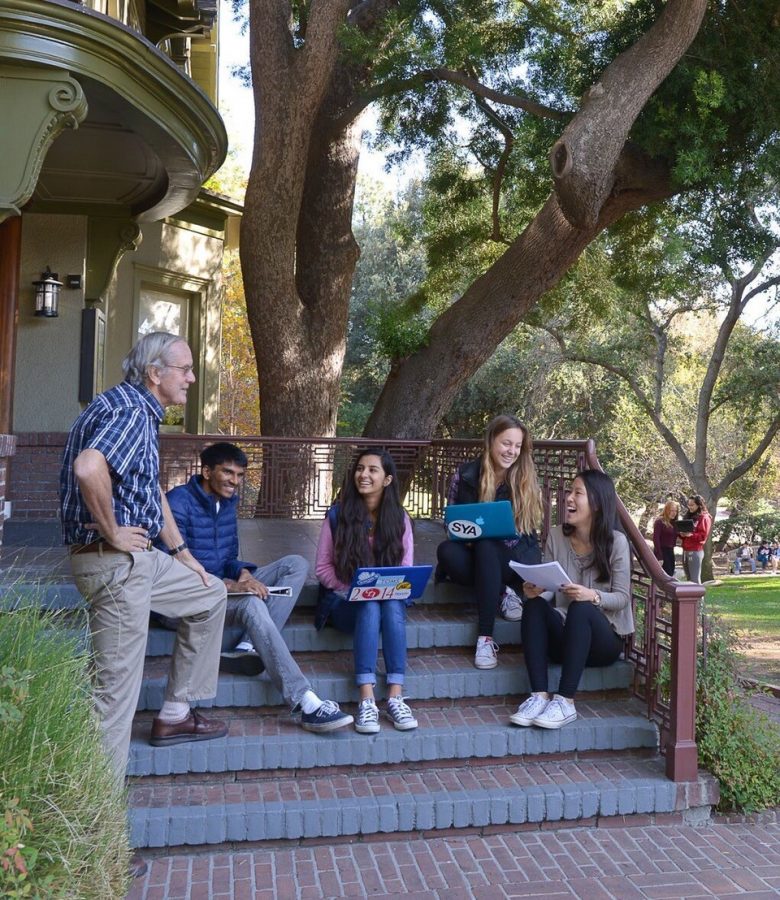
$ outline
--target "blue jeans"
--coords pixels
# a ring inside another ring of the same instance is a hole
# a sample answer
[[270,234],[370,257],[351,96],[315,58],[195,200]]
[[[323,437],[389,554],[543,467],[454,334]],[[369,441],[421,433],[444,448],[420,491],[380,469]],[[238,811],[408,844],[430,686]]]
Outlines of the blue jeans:
[[387,684],[403,684],[406,661],[406,603],[400,600],[350,602],[344,599],[332,608],[328,620],[338,631],[354,634],[353,647],[356,685],[376,684],[376,665],[381,634]]

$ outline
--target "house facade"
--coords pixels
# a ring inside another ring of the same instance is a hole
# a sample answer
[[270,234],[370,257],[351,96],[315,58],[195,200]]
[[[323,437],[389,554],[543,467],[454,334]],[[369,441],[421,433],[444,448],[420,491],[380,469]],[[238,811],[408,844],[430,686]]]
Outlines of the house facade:
[[[222,254],[238,223],[239,206],[201,187],[226,158],[227,136],[217,109],[217,0],[6,0],[0,7],[0,147],[3,159],[0,176],[0,517],[14,523],[13,483],[18,474],[30,475],[29,460],[15,457],[16,445],[46,444],[49,436],[62,433],[95,394],[122,379],[120,362],[139,335],[154,329],[179,333],[191,343],[199,378],[186,409],[171,410],[166,427],[194,433],[214,430],[217,416]],[[38,477],[50,478],[50,464]]]

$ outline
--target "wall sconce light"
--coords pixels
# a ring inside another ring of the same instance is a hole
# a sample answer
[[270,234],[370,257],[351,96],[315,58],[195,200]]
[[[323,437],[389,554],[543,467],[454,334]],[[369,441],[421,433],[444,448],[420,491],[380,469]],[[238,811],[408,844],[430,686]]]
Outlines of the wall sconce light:
[[60,293],[63,283],[59,281],[57,273],[52,273],[49,267],[47,266],[40,279],[33,282],[35,289],[35,316],[57,317]]

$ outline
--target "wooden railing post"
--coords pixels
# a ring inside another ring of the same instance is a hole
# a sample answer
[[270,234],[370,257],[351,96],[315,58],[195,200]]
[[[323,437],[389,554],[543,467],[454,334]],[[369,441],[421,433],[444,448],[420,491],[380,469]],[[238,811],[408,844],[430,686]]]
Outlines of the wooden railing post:
[[672,604],[672,627],[670,709],[669,736],[665,750],[667,777],[676,782],[697,780],[698,774],[698,761],[695,728],[698,604],[704,593],[704,588],[699,584],[676,584]]

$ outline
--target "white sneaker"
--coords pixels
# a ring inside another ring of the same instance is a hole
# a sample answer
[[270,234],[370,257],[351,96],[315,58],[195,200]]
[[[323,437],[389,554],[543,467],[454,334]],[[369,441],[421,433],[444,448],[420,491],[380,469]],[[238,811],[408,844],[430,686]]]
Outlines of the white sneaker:
[[358,709],[357,717],[355,721],[355,728],[358,733],[369,734],[377,733],[380,729],[379,716],[379,711],[373,698],[366,698],[360,702]]
[[389,697],[387,701],[387,714],[396,729],[402,731],[414,729],[418,727],[418,722],[403,697],[398,697]]
[[492,637],[479,637],[477,643],[474,663],[476,668],[483,669],[490,669],[497,666],[497,653],[500,647],[493,641]]
[[543,713],[549,702],[545,694],[531,694],[526,701],[522,703],[514,714],[510,716],[510,722],[516,725],[527,727],[533,725],[535,719]]
[[233,650],[236,652],[245,652],[254,653],[255,649],[251,641],[245,640],[240,641]]
[[502,617],[506,620],[511,621],[521,621],[523,613],[523,605],[522,600],[512,588],[506,587],[502,597],[500,609]]
[[558,729],[576,719],[577,715],[574,703],[556,694],[549,702],[543,712],[534,719],[532,724],[536,726],[548,729]]

